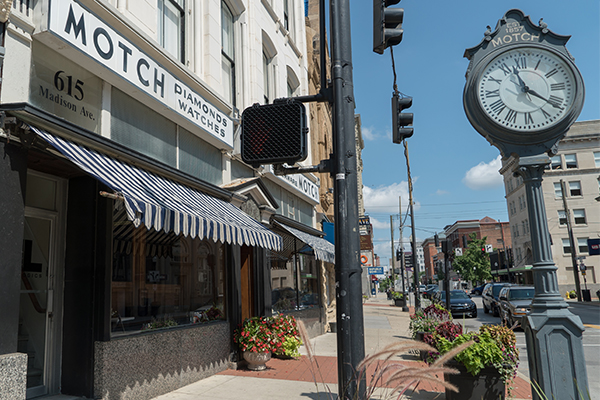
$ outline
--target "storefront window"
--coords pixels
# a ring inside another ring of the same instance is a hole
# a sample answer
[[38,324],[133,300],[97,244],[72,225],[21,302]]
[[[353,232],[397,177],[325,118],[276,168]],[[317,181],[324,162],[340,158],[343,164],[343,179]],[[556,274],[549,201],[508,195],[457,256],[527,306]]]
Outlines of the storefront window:
[[225,286],[224,245],[208,240],[193,239],[172,233],[159,232],[142,226],[135,228],[132,222],[126,219],[125,209],[122,203],[116,203],[113,219],[113,255],[111,329],[114,336],[182,325],[202,323],[225,318]]
[[279,313],[309,309],[314,308],[319,306],[318,284],[318,276],[317,274],[318,264],[314,257],[301,254],[297,254],[286,262],[274,257],[271,259],[272,293],[272,308],[274,313]]

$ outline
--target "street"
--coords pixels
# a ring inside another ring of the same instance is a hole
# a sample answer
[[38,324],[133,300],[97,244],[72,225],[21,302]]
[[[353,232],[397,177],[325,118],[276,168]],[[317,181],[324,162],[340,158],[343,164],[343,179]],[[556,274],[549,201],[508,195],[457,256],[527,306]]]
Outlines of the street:
[[[575,302],[569,302],[569,310],[574,314],[580,317],[585,327],[583,335],[583,342],[590,393],[592,399],[600,400],[600,381],[598,378],[598,372],[600,369],[600,307],[596,301],[594,305],[588,304],[582,304]],[[483,310],[481,295],[472,297],[478,308],[478,316],[475,318],[458,318],[454,321],[462,323],[465,330],[473,331],[478,330],[481,325],[486,324],[496,324],[500,323],[500,317],[493,317],[491,313],[485,314]],[[529,378],[529,370],[528,357],[524,333],[521,328],[516,328],[515,333],[520,354],[520,363],[518,372]],[[429,304],[428,300],[424,300],[424,305]]]

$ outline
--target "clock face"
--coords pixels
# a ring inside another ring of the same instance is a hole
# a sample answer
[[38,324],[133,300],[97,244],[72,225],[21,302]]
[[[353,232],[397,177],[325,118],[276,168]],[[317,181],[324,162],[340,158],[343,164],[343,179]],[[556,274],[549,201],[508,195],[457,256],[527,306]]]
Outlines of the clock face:
[[507,51],[495,57],[484,69],[478,82],[478,90],[477,97],[482,108],[489,117],[497,124],[511,130],[524,133],[537,131],[546,129],[561,121],[568,113],[573,104],[576,90],[575,78],[571,69],[561,57],[548,50],[532,47],[523,47]]

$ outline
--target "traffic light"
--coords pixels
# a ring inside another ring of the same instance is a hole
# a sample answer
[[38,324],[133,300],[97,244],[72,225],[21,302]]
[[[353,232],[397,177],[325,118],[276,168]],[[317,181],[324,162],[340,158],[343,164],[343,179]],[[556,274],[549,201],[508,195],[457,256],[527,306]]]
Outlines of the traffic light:
[[402,40],[403,32],[402,26],[404,9],[398,8],[387,8],[391,5],[394,5],[400,2],[400,0],[373,0],[373,51],[379,54],[383,54],[386,48],[392,46],[399,44]]
[[402,111],[411,107],[412,105],[412,97],[406,97],[400,98],[397,92],[393,94],[392,101],[392,125],[393,143],[400,144],[406,138],[413,136],[413,127],[405,127],[413,124],[413,113],[403,113]]
[[481,250],[482,254],[486,254],[486,250],[485,245],[481,247]]
[[400,261],[402,257],[403,252],[402,251],[401,249],[397,249],[396,252],[396,261]]
[[241,123],[241,157],[244,162],[256,167],[262,164],[276,164],[285,163],[292,164],[307,158],[307,132],[306,111],[304,105],[300,102],[287,99],[283,101],[277,101],[273,104],[261,105],[256,104],[244,110]]

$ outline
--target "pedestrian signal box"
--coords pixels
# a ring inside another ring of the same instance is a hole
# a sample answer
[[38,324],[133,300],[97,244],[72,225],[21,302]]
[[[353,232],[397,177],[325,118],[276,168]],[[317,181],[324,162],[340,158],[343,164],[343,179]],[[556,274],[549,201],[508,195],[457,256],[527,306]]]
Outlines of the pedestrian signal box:
[[307,135],[308,131],[306,119],[306,111],[304,105],[297,101],[287,99],[273,104],[261,105],[256,104],[244,110],[241,123],[241,157],[244,162],[256,167],[262,164],[280,164],[285,163],[292,164],[307,158]]

